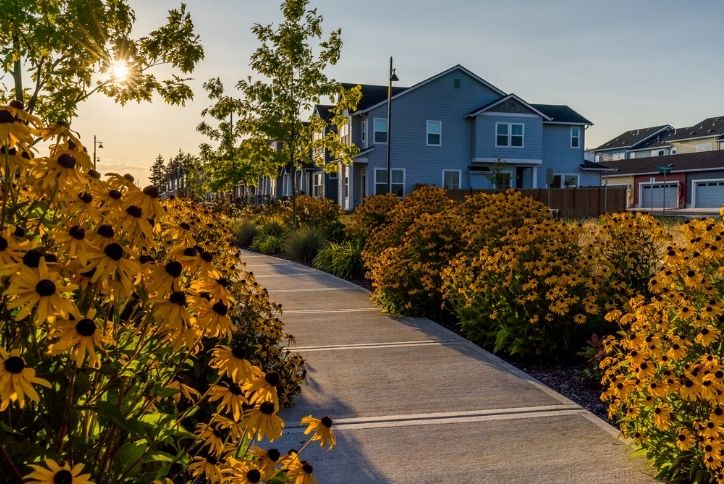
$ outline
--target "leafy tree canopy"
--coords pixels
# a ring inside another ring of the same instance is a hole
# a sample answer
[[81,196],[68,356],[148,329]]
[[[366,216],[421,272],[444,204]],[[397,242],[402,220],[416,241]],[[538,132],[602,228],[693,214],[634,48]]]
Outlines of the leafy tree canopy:
[[[204,56],[204,51],[185,5],[169,11],[165,24],[144,36],[136,38],[131,34],[136,16],[126,0],[1,0],[0,11],[3,27],[0,31],[0,80],[6,89],[0,90],[0,102],[7,102],[13,98],[24,102],[28,111],[50,120],[70,120],[76,113],[78,104],[96,92],[102,93],[119,103],[150,101],[156,93],[167,103],[182,105],[193,96],[187,77]],[[165,64],[170,74],[162,79],[154,68]]]

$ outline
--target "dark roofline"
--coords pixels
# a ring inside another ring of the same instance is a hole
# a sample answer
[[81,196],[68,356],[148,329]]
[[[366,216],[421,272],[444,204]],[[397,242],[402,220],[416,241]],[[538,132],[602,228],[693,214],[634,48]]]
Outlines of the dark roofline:
[[[665,130],[669,129],[673,130],[674,129],[670,124],[644,128],[638,128],[635,130],[629,130],[620,134],[597,147],[591,150],[595,152],[600,151],[607,151],[621,149],[629,149],[635,147],[635,146],[644,142]],[[602,147],[625,135],[633,131],[645,131],[656,128],[660,128],[649,134],[649,135],[639,139],[629,145],[622,145],[605,148]]]
[[467,118],[471,118],[475,117],[484,112],[510,99],[512,99],[522,104],[539,115],[546,120],[550,121],[553,119],[548,116],[515,94],[511,93],[480,108],[470,113],[465,116]]
[[724,170],[724,150],[689,153],[671,155],[620,160],[605,162],[600,162],[601,165],[611,168],[616,169],[616,175],[642,175],[657,173],[657,166],[669,164],[673,166],[672,173],[684,173],[694,171]]

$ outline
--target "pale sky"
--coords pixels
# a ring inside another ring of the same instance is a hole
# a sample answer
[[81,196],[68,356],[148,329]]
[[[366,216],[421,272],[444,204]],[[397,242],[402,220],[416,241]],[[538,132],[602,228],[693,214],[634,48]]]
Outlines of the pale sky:
[[[707,117],[724,115],[724,0],[498,0],[364,0],[310,0],[324,16],[327,31],[341,26],[344,44],[341,61],[328,72],[338,81],[377,84],[386,83],[389,56],[394,56],[400,84],[407,87],[459,63],[506,92],[513,92],[532,103],[567,104],[595,123],[587,132],[586,148],[592,148],[626,130],[669,123],[677,127],[690,126]],[[202,110],[208,103],[200,84],[212,77],[220,76],[228,88],[251,73],[248,67],[249,56],[258,44],[249,30],[254,23],[279,22],[279,0],[186,0],[207,55],[193,74],[195,99],[184,107],[171,107],[160,101],[121,107],[99,94],[82,105],[74,125],[89,146],[95,133],[105,146],[99,153],[99,171],[129,172],[147,184],[148,169],[158,153],[167,158],[181,149],[194,153],[204,138],[195,131]],[[136,34],[141,36],[162,23],[167,10],[180,4],[178,0],[129,0],[137,14]]]

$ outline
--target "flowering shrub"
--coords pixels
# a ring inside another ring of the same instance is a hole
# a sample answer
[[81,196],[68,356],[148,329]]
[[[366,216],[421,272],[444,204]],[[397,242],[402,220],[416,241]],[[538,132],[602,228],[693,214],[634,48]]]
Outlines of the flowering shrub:
[[[4,482],[106,482],[140,482],[186,480],[256,482],[276,477],[312,483],[311,468],[295,451],[281,457],[278,451],[258,449],[256,442],[277,440],[285,424],[276,412],[291,401],[305,375],[302,358],[286,350],[283,326],[264,289],[240,268],[227,217],[177,199],[161,204],[156,188],[137,189],[129,178],[113,174],[101,181],[78,137],[63,124],[44,126],[16,102],[0,108],[0,172],[2,191],[0,230],[0,380],[0,466]],[[330,420],[307,419],[311,439],[333,447]],[[39,138],[50,142],[50,155],[36,158],[31,148]]]
[[350,218],[350,222],[347,226],[347,235],[351,238],[357,238],[366,240],[382,226],[390,222],[393,209],[395,208],[399,201],[398,197],[393,193],[387,193],[380,195],[376,195],[365,198],[362,204],[355,209]]
[[581,336],[590,336],[590,330],[583,327],[586,322],[600,313],[599,283],[590,276],[588,265],[584,263],[578,243],[579,231],[576,226],[550,219],[514,228],[502,237],[498,247],[484,248],[475,256],[466,255],[454,260],[444,272],[446,297],[458,318],[466,337],[474,341],[511,354],[540,355],[555,355],[575,347]]
[[368,259],[368,276],[372,282],[373,290],[373,299],[389,312],[413,315],[439,315],[442,306],[441,273],[451,259],[455,257],[462,248],[460,233],[461,220],[456,210],[451,209],[443,212],[422,214],[411,224],[400,238],[399,244],[383,250],[381,254],[372,260]]
[[340,209],[338,204],[334,201],[330,199],[323,199],[302,195],[296,198],[299,225],[303,227],[311,227],[323,231],[326,236],[332,238],[340,238],[343,234],[344,230],[344,226],[340,221]]
[[604,373],[603,382],[605,390],[601,398],[609,403],[609,415],[619,421],[623,433],[632,438],[653,460],[660,471],[659,477],[669,480],[695,482],[724,482],[724,341],[721,336],[724,325],[724,307],[722,297],[724,286],[722,238],[724,234],[724,224],[720,219],[689,222],[683,227],[684,243],[667,247],[662,266],[647,282],[651,297],[637,296],[631,300],[627,311],[616,310],[609,313],[606,318],[621,325],[620,337],[609,336],[604,342],[606,354],[600,365]]

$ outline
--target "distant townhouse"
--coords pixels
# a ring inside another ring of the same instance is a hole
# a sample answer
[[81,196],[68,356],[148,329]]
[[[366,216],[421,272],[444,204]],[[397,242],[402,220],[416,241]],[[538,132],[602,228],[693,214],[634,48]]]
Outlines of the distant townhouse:
[[595,161],[600,162],[633,159],[710,151],[716,151],[724,149],[724,116],[708,118],[693,126],[682,128],[674,128],[670,125],[665,125],[631,130],[623,133],[594,149]]
[[[462,66],[458,65],[410,87],[394,87],[392,93],[392,126],[388,130],[386,86],[361,85],[362,99],[356,111],[349,114],[350,123],[343,137],[358,147],[359,152],[351,165],[339,165],[336,198],[344,209],[353,209],[367,196],[386,192],[389,175],[393,192],[402,197],[421,185],[436,185],[451,189],[494,188],[492,180],[497,178],[498,187],[529,188],[545,187],[548,174],[553,187],[600,186],[600,173],[605,167],[584,160],[585,130],[593,123],[566,105],[531,104],[514,94],[507,94]],[[391,140],[391,174],[387,174],[387,143]],[[328,187],[323,177],[332,178],[322,173],[321,178],[312,184]],[[316,111],[321,117],[329,106],[318,106]],[[495,177],[490,176],[492,170],[499,174]],[[331,189],[322,194],[329,197]],[[356,84],[345,84],[349,88]]]

